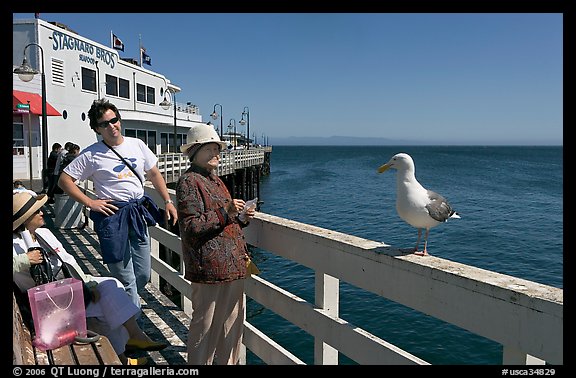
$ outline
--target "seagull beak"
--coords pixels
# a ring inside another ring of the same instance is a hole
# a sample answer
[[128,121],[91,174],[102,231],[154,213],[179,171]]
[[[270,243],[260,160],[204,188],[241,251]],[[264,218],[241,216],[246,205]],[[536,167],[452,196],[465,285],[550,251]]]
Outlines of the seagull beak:
[[378,173],[382,173],[389,169],[392,166],[387,163],[383,165],[378,168]]

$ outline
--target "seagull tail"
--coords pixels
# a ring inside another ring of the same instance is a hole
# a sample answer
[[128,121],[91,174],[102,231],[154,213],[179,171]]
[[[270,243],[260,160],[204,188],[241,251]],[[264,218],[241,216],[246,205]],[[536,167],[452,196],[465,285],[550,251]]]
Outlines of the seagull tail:
[[454,218],[459,219],[461,218],[459,214],[455,212],[450,216],[450,218]]

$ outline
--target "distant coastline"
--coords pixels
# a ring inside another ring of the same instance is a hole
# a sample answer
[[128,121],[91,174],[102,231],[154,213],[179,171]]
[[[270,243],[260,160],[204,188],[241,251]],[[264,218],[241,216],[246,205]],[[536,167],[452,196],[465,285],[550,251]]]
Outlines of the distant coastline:
[[425,141],[419,140],[413,140],[393,139],[378,137],[373,137],[330,136],[332,137],[274,137],[270,138],[270,144],[274,146],[282,145],[291,146],[365,146],[390,145],[478,145],[519,146],[563,146],[563,142],[554,140],[546,141],[541,140],[537,141],[517,140],[519,141],[509,140],[498,141],[482,140],[443,141],[437,140],[429,140]]

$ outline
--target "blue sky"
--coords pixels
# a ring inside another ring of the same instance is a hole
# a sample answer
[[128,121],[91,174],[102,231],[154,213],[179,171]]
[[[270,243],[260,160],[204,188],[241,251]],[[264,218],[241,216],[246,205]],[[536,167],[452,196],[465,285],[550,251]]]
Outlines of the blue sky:
[[[176,96],[179,103],[191,102],[198,105],[206,123],[216,103],[223,104],[224,128],[233,117],[238,127],[244,106],[249,106],[251,134],[260,139],[263,134],[272,142],[287,137],[319,137],[342,136],[371,137],[430,144],[563,144],[563,16],[559,13],[284,13],[232,13],[133,14],[103,13],[40,13],[40,19],[61,22],[85,37],[109,46],[111,30],[125,43],[125,50],[120,56],[138,58],[139,35],[152,61],[151,69],[161,73],[183,90]],[[34,13],[16,13],[13,18],[34,18]]]

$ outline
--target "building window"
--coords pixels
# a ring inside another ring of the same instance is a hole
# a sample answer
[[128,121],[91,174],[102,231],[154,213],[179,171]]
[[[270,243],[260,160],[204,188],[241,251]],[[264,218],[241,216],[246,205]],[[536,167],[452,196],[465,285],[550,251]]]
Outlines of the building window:
[[85,90],[89,91],[96,92],[96,71],[86,68],[82,67],[82,89]]
[[155,104],[155,88],[151,87],[147,87],[147,102],[151,104]]
[[105,78],[106,80],[106,94],[108,95],[117,96],[118,94],[118,81],[117,77],[110,75],[106,74]]
[[144,130],[128,129],[124,129],[124,135],[128,137],[132,137],[141,139],[149,148],[155,155],[157,153],[156,149],[157,137],[156,131],[152,130]]
[[22,118],[21,114],[17,116],[13,116],[13,155],[24,155],[24,127]]
[[143,85],[144,84],[137,84],[137,100],[141,102],[145,102],[151,104],[155,104],[155,88]]
[[147,142],[146,140],[147,145],[153,153],[157,153],[156,149],[157,147],[157,140],[156,142],[157,136],[156,131],[150,130],[149,130],[147,134]]
[[144,102],[146,101],[146,88],[145,86],[141,84],[137,84],[137,101]]
[[119,81],[119,97],[129,99],[130,97],[130,92],[129,81],[125,79],[120,78]]
[[168,151],[168,134],[166,133],[162,133],[160,134],[161,142],[161,153],[167,153]]
[[147,141],[146,135],[147,136],[146,130],[137,130],[136,133],[136,137],[140,139],[144,142],[146,143]]
[[174,133],[167,133],[163,132],[160,136],[161,140],[160,143],[161,149],[161,153],[179,153],[180,146],[187,143],[187,135],[178,133],[177,138],[176,150],[174,151]]

